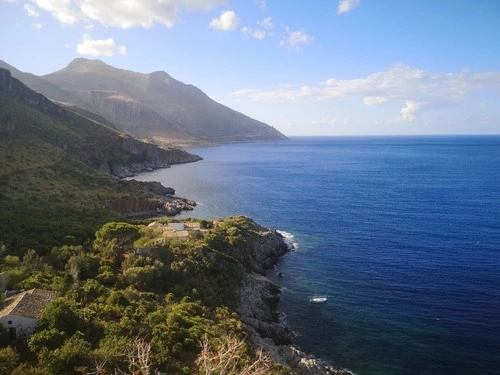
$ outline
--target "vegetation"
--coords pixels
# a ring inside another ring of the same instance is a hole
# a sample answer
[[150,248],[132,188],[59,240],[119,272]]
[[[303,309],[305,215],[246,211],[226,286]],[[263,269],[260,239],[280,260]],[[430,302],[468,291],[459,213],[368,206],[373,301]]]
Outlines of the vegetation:
[[90,160],[86,164],[77,158],[80,149],[104,149],[109,154],[101,156],[103,160],[123,162],[128,162],[133,156],[112,147],[115,138],[120,138],[119,134],[108,128],[74,116],[72,126],[68,126],[67,120],[49,116],[0,94],[0,107],[2,111],[0,118],[0,219],[0,240],[19,255],[31,248],[42,254],[46,254],[51,248],[60,244],[72,245],[91,241],[96,230],[106,222],[119,219],[119,215],[115,210],[119,202],[155,200],[158,196],[149,185],[133,181],[120,181],[95,169],[100,166],[99,160]]
[[[28,250],[23,256],[7,255],[1,258],[0,271],[7,272],[10,288],[45,288],[61,291],[61,296],[46,306],[38,323],[37,332],[28,339],[27,346],[0,350],[0,358],[6,358],[3,365],[13,373],[102,374],[151,374],[157,372],[172,374],[246,374],[277,373],[284,370],[272,367],[270,357],[259,351],[255,352],[245,341],[245,330],[234,311],[236,299],[235,291],[242,281],[243,266],[236,256],[252,238],[257,238],[256,229],[250,220],[241,216],[218,221],[215,226],[211,221],[203,224],[212,228],[210,233],[187,240],[168,238],[144,225],[124,222],[110,222],[97,229],[94,242],[70,245],[62,243],[43,255]],[[138,254],[136,248],[150,245],[148,254]]]
[[0,375],[85,374],[236,374],[283,373],[283,369],[271,368],[269,357],[247,345],[245,328],[235,313],[236,289],[242,281],[246,249],[258,238],[256,225],[246,218],[237,217],[215,222],[200,220],[200,227],[211,231],[207,234],[197,233],[186,239],[164,237],[162,232],[148,228],[145,221],[126,221],[114,210],[128,201],[143,202],[161,195],[161,187],[137,182],[121,181],[98,172],[101,159],[88,159],[87,150],[103,150],[105,161],[121,163],[133,157],[122,150],[105,147],[104,134],[115,132],[72,115],[59,116],[60,110],[36,94],[30,102],[42,101],[40,105],[54,110],[42,112],[0,93],[0,272],[7,275],[7,289],[41,288],[58,291],[61,295],[44,308],[35,333],[26,341],[9,347],[9,333],[0,323]]

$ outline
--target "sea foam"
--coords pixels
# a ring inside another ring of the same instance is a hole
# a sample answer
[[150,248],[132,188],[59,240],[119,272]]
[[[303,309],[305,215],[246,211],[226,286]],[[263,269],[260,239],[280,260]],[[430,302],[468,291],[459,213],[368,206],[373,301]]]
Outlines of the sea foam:
[[299,244],[296,240],[295,236],[292,234],[288,232],[280,230],[277,230],[277,232],[281,234],[284,238],[284,241],[287,245],[289,249],[297,249],[299,248]]

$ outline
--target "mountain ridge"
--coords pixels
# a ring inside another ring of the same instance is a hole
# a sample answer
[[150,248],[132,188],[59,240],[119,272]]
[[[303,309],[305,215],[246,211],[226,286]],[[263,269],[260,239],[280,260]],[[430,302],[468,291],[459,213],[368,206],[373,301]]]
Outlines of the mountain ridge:
[[[11,75],[10,71],[0,68],[0,93],[9,97],[17,102],[28,106],[56,120],[64,121],[64,126],[43,126],[36,122],[32,124],[25,123],[14,125],[20,128],[24,128],[53,145],[71,153],[80,160],[99,169],[103,172],[118,177],[129,177],[140,171],[166,167],[172,164],[197,161],[200,157],[178,149],[162,149],[155,145],[139,141],[112,128],[64,108],[40,94],[33,91]],[[16,131],[12,127],[11,132]],[[3,116],[7,118],[8,114]]]
[[[115,124],[117,129],[131,134],[136,137],[165,145],[175,144],[192,145],[249,141],[287,139],[284,135],[269,125],[249,117],[213,100],[196,86],[182,83],[163,71],[157,71],[145,74],[117,68],[107,64],[100,60],[76,58],[65,67],[55,72],[41,76],[36,76],[21,72],[14,68],[13,75],[35,90],[55,100],[68,103],[94,113]],[[8,64],[0,60],[0,67]]]

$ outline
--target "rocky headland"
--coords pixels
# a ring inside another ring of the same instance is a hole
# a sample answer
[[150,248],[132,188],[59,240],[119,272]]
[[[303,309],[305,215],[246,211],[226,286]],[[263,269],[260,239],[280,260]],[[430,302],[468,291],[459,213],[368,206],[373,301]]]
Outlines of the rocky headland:
[[293,332],[285,323],[279,321],[278,308],[281,290],[279,286],[266,277],[266,273],[278,262],[281,257],[291,250],[280,233],[254,224],[258,228],[259,238],[240,255],[242,262],[246,269],[242,284],[238,291],[238,304],[237,311],[240,316],[241,321],[245,323],[251,340],[255,346],[261,347],[273,357],[276,362],[291,368],[293,374],[302,375],[355,375],[351,370],[338,368],[327,362],[305,353],[293,344]]

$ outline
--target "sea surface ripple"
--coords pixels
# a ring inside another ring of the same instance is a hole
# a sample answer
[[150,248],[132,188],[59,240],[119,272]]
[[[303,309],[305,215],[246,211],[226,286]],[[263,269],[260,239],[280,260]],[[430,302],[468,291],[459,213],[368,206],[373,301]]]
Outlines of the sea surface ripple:
[[[280,308],[297,335],[294,341],[305,350],[353,370],[361,375],[500,374],[500,136],[463,136],[458,137],[369,137],[293,138],[289,141],[236,144],[189,150],[201,155],[205,160],[192,164],[175,166],[139,176],[140,180],[154,180],[175,188],[178,194],[201,203],[191,215],[210,218],[239,214],[247,215],[261,223],[293,234],[298,248],[282,259],[277,268],[284,276],[278,279],[275,271],[269,275],[284,286]],[[316,293],[328,295],[328,303],[312,306],[307,299]]]

